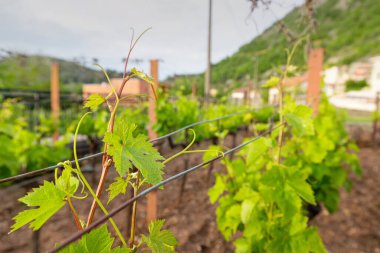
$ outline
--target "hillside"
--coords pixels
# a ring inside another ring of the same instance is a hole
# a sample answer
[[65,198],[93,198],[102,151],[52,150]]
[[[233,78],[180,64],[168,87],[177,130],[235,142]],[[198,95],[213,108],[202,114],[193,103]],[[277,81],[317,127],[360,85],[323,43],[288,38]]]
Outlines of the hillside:
[[[39,55],[28,55],[16,53],[11,53],[6,56],[0,58],[0,88],[29,89],[48,90],[50,86],[50,64],[53,62],[58,62],[60,66],[60,75],[61,89],[64,91],[77,92],[81,92],[82,83],[100,82],[105,80],[103,73],[101,71],[84,66],[78,62],[71,61]],[[115,76],[118,74],[113,71],[109,71],[110,76]]]
[[[346,64],[362,58],[368,56],[380,54],[380,0],[319,0],[316,6],[316,10],[317,30],[311,36],[312,45],[320,47],[324,47],[326,52],[326,63],[331,64]],[[292,43],[280,28],[282,22],[294,37],[298,37],[305,28],[307,24],[303,6],[295,9],[291,12],[282,20],[276,23],[249,43],[241,47],[236,53],[213,65],[212,74],[212,82],[214,86],[221,87],[225,87],[225,83],[229,80],[234,80],[229,82],[237,86],[241,85],[240,81],[253,78],[254,68],[258,59],[258,72],[260,77],[276,66],[282,65],[285,61],[285,49],[291,47]],[[203,83],[203,74],[190,76],[183,76],[175,78],[175,83],[188,84],[196,80],[200,88]],[[294,59],[296,63],[301,64],[305,62],[304,50],[301,48],[296,54]]]

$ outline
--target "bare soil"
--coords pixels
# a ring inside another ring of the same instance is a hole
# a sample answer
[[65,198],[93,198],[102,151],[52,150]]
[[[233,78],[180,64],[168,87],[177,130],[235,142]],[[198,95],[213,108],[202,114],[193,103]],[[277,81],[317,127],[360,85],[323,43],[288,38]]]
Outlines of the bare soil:
[[319,233],[330,253],[338,253],[342,252],[349,253],[380,253],[380,189],[379,185],[380,179],[380,148],[373,148],[367,147],[360,150],[360,159],[363,170],[363,174],[362,178],[352,178],[354,186],[351,192],[341,191],[339,210],[335,214],[330,214],[325,210],[312,221],[311,223],[319,228]]
[[[319,228],[320,234],[329,252],[334,253],[376,253],[380,252],[380,189],[378,185],[380,177],[380,149],[365,147],[360,150],[360,158],[363,168],[363,175],[362,179],[354,178],[354,186],[350,194],[342,191],[339,211],[330,215],[324,210],[311,223]],[[165,227],[171,230],[180,242],[180,246],[176,248],[178,252],[210,252],[214,253],[233,252],[233,244],[225,242],[222,236],[218,231],[215,219],[215,206],[209,202],[207,192],[213,181],[213,177],[208,177],[210,168],[202,168],[192,173],[187,176],[183,196],[179,198],[182,180],[174,181],[158,192],[158,217],[166,220]],[[30,186],[13,186],[0,190],[1,203],[0,208],[0,252],[32,252],[36,244],[35,235],[26,227],[8,235],[9,228],[13,223],[11,218],[24,208],[17,200],[29,190]],[[58,213],[40,230],[38,241],[41,253],[53,248],[55,244],[61,242],[76,230],[69,208],[65,207]],[[201,162],[201,155],[193,154],[188,156],[188,166],[186,166],[183,157],[167,165],[165,178],[175,174],[191,166]],[[138,202],[138,234],[146,232],[147,228],[145,220],[146,198]],[[122,229],[122,233],[127,234],[126,227],[128,213],[126,209],[114,217]],[[75,203],[81,218],[85,218],[90,204],[90,199]],[[173,150],[166,146],[161,151],[166,157],[179,151],[180,147]],[[111,202],[108,208],[110,210],[128,198],[124,195],[119,201]],[[216,162],[211,173],[223,172],[223,168]],[[209,140],[195,146],[196,149],[203,149],[210,145]],[[246,132],[238,132],[237,143],[242,142]],[[230,135],[224,144],[227,146],[232,147],[232,138]],[[112,181],[116,174],[111,172],[108,182]],[[106,203],[106,194],[104,194],[102,202]],[[48,176],[39,179],[40,184]],[[97,217],[101,217],[101,212],[97,211]],[[99,167],[96,173],[99,174]]]

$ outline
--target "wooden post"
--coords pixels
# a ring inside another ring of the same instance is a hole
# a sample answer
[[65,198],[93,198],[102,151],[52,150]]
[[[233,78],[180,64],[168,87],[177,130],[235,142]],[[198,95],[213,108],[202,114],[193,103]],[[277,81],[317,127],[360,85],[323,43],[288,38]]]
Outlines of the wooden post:
[[31,252],[34,253],[40,253],[40,230],[36,230],[38,231],[33,231],[32,234],[32,240],[31,244],[32,244],[31,248]]
[[[187,179],[187,175],[185,174],[182,179],[181,182],[180,191],[178,197],[177,204],[180,205],[181,203],[182,197],[185,190],[185,187]],[[186,156],[183,160],[184,162],[184,166],[185,170],[188,169],[189,161],[189,160]]]
[[[185,187],[187,179],[187,175],[185,174],[182,179],[180,189],[179,195],[178,199],[177,204],[180,205],[184,191],[185,191]],[[184,164],[184,170],[188,169],[189,163],[188,155],[183,158]],[[185,140],[183,147],[184,149],[187,145],[187,141],[189,137],[188,135],[188,131],[185,131]]]
[[[232,134],[232,147],[238,146],[237,145],[237,134],[236,132]],[[230,154],[230,158],[232,161],[234,154],[234,152],[231,152]]]
[[56,127],[56,131],[53,136],[54,141],[58,140],[59,134],[57,129],[59,120],[60,105],[59,86],[59,67],[58,63],[52,63],[51,66],[51,84],[50,88],[51,106],[51,113],[54,123]]
[[323,60],[324,51],[323,48],[319,48],[315,49],[312,49],[309,54],[308,65],[308,75],[307,80],[308,84],[307,91],[307,103],[312,107],[314,114],[317,114],[320,101],[320,85],[322,80]]
[[380,101],[380,92],[376,92],[375,105],[375,116],[373,122],[373,130],[372,135],[373,145],[376,145],[376,140],[378,125],[379,118],[378,120]]
[[211,50],[212,45],[211,41],[212,37],[212,0],[209,0],[209,7],[208,26],[208,40],[207,44],[208,48],[207,52],[207,67],[205,75],[204,95],[204,103],[208,104],[210,98],[211,80],[211,54],[212,48]]
[[192,98],[195,99],[196,99],[197,93],[196,95],[197,88],[195,80],[192,84]]
[[[156,103],[153,92],[150,88],[149,90],[149,115],[148,134],[150,139],[152,139],[157,138],[157,134],[153,129],[154,124],[157,122],[156,114],[155,110],[156,106]],[[157,217],[157,191],[153,191],[147,195],[147,215],[146,217],[148,225],[153,219],[154,221]],[[158,76],[158,60],[156,59],[150,61],[151,71],[151,76],[153,77],[154,83],[154,88],[157,94],[157,92],[159,83]]]

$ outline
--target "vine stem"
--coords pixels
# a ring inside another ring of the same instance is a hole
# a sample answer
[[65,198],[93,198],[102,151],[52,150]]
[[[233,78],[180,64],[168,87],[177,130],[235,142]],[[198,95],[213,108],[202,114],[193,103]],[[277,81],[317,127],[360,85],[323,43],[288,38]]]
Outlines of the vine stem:
[[[133,34],[132,37],[131,42],[127,57],[125,62],[123,76],[123,81],[117,93],[113,87],[108,75],[106,71],[102,68],[103,71],[106,76],[108,81],[111,86],[113,92],[116,100],[114,107],[112,109],[107,131],[111,133],[113,132],[115,122],[116,114],[120,101],[122,94],[122,92],[126,84],[133,75],[127,75],[127,72],[126,72],[129,59],[131,53],[136,44],[139,40],[147,31],[152,28],[147,28],[144,32],[140,34],[138,38],[133,42]],[[102,160],[102,172],[101,177],[99,181],[95,196],[90,209],[87,220],[87,225],[90,225],[92,223],[96,209],[98,205],[103,209],[102,205],[100,201],[98,201],[103,190],[106,180],[108,172],[112,164],[112,158],[108,155],[107,151],[108,147],[106,143],[104,146],[104,154]],[[126,246],[125,240],[121,238],[124,246]],[[119,237],[122,237],[120,233]]]
[[[132,206],[131,225],[130,236],[129,247],[132,249],[134,245],[135,231],[136,223],[137,205],[137,201],[134,201]],[[140,176],[140,172],[138,171],[136,180],[134,188],[133,197],[136,197],[138,193]]]
[[67,197],[67,200],[74,218],[77,228],[79,231],[83,230],[83,228],[79,219],[76,211],[73,205],[70,197]]
[[[278,140],[278,145],[277,162],[279,165],[281,157],[281,152],[283,140],[284,130],[285,126],[283,126],[284,122],[283,105],[283,98],[282,79],[279,84],[279,101],[280,119],[280,124],[282,125],[280,129]],[[286,76],[286,74],[283,75]]]
[[[104,154],[102,160],[102,173],[97,187],[96,194],[97,198],[100,198],[102,192],[104,187],[109,170],[112,164],[112,158],[108,155],[107,151],[108,147],[106,143],[104,146]],[[117,92],[113,90],[116,101],[111,113],[110,119],[108,124],[107,131],[108,132],[112,133],[114,129],[115,120],[118,107],[119,107],[123,89],[132,76],[128,75],[129,76],[123,77],[123,81]],[[91,224],[93,220],[98,203],[94,198],[88,216],[87,220],[87,224]],[[109,78],[105,71],[104,71],[109,81],[110,82]],[[113,87],[111,82],[110,85]]]
[[[102,160],[102,173],[97,187],[96,194],[97,198],[100,198],[102,191],[103,191],[106,180],[108,173],[109,170],[112,164],[112,158],[108,155],[107,151],[108,147],[106,143],[104,146],[104,151],[103,149],[104,154]],[[131,76],[126,76],[128,77],[124,78],[122,83],[118,91],[114,93],[116,100],[114,107],[112,110],[110,118],[107,129],[107,133],[108,132],[112,133],[114,131],[114,127],[116,116],[117,110],[120,104],[122,93],[123,90],[127,82],[130,80]],[[88,216],[87,220],[87,224],[91,224],[93,220],[95,213],[96,209],[98,205],[97,201],[94,199],[91,206]]]
[[[104,214],[108,215],[108,211],[107,210],[101,202],[100,200],[91,187],[87,180],[84,176],[80,168],[80,167],[77,155],[77,140],[79,129],[81,124],[84,119],[91,112],[87,112],[89,113],[84,114],[80,120],[77,126],[74,137],[73,152],[74,150],[74,158],[77,170],[77,173],[92,196],[93,196],[94,200],[99,206],[104,213]],[[120,239],[122,243],[126,248],[127,244],[125,240],[115,222],[111,217],[109,220],[115,231]],[[87,222],[87,226],[89,225]]]
[[285,69],[278,85],[279,93],[279,103],[280,119],[280,123],[282,126],[280,129],[280,131],[278,139],[278,147],[279,145],[277,156],[277,162],[279,165],[281,158],[281,150],[282,148],[284,131],[286,126],[284,117],[283,106],[283,88],[282,84],[283,82],[287,77],[288,73],[288,69],[296,49],[300,43],[305,39],[303,38],[302,38],[296,42],[293,47],[291,51],[287,50],[286,51],[288,55],[286,64]]
[[[104,146],[104,154],[102,160],[102,171],[100,179],[97,187],[96,194],[97,198],[100,198],[102,191],[103,191],[107,176],[109,170],[111,165],[112,164],[111,159],[107,153],[107,151],[108,147],[106,143]],[[120,102],[119,98],[126,83],[129,79],[130,78],[125,78],[127,79],[124,79],[122,84],[118,92],[114,94],[115,96],[116,101],[111,113],[110,119],[108,124],[107,131],[112,133],[113,132],[116,115],[117,110]],[[88,225],[92,223],[96,209],[98,204],[96,200],[94,198],[88,215],[87,222]]]

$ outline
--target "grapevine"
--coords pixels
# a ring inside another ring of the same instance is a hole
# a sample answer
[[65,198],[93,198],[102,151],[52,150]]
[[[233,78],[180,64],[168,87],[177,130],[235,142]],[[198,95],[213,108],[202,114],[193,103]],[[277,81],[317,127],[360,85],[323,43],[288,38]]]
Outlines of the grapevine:
[[[279,91],[280,109],[280,124],[284,125],[269,137],[263,138],[245,148],[233,159],[225,158],[222,162],[226,168],[227,174],[216,174],[216,184],[208,191],[211,203],[218,203],[216,214],[218,227],[227,241],[233,240],[237,252],[327,252],[319,236],[316,228],[308,226],[308,215],[305,207],[323,204],[331,213],[337,209],[339,197],[339,189],[343,186],[349,189],[350,183],[348,173],[352,171],[359,175],[361,171],[356,153],[358,148],[349,139],[343,125],[343,120],[328,102],[327,98],[323,97],[317,116],[313,116],[312,110],[308,106],[296,104],[290,94],[286,94],[282,87],[282,82],[286,77],[292,54],[290,52],[286,67],[281,76],[271,78],[263,87],[277,87]],[[238,231],[242,232],[238,237],[234,236]],[[208,154],[204,159],[210,159]],[[219,149],[224,150],[221,145]]]
[[[75,131],[73,150],[75,161],[75,167],[69,161],[62,163],[64,168],[60,175],[57,168],[55,172],[55,178],[53,182],[46,181],[40,186],[19,200],[30,208],[19,213],[13,218],[15,222],[11,228],[10,234],[28,224],[31,229],[36,230],[40,229],[45,222],[67,204],[68,204],[72,213],[76,228],[80,231],[90,225],[93,219],[97,205],[104,214],[108,214],[106,207],[99,199],[103,189],[108,170],[114,165],[119,176],[108,188],[109,198],[108,203],[116,197],[126,192],[127,187],[132,187],[136,193],[146,184],[158,184],[162,179],[164,164],[174,158],[164,159],[143,134],[136,134],[137,125],[126,121],[122,117],[119,121],[118,109],[121,101],[129,98],[121,96],[123,89],[130,78],[139,78],[144,80],[153,87],[153,79],[146,74],[133,68],[130,72],[123,75],[123,83],[117,92],[112,85],[105,70],[104,73],[113,91],[106,97],[96,94],[89,96],[84,106],[90,110],[81,117]],[[170,231],[162,230],[163,220],[153,221],[149,226],[149,232],[139,243],[135,243],[135,231],[134,226],[136,218],[136,204],[134,204],[134,214],[131,218],[132,223],[129,245],[114,220],[110,216],[109,221],[122,244],[121,247],[111,248],[114,239],[110,236],[106,225],[92,231],[86,235],[78,242],[62,250],[62,252],[134,252],[139,248],[147,247],[153,252],[173,252],[177,241]],[[81,129],[81,124],[86,121],[88,115],[97,111],[103,104],[107,104],[110,115],[103,139],[104,145],[104,152],[102,162],[102,173],[96,193],[91,187],[80,167],[77,155],[77,139]],[[80,219],[74,205],[75,201],[81,201],[90,195],[93,197],[93,202],[86,222]],[[142,33],[136,40],[131,42],[130,50],[125,63],[125,72],[127,67],[129,55],[139,39],[141,38]]]

